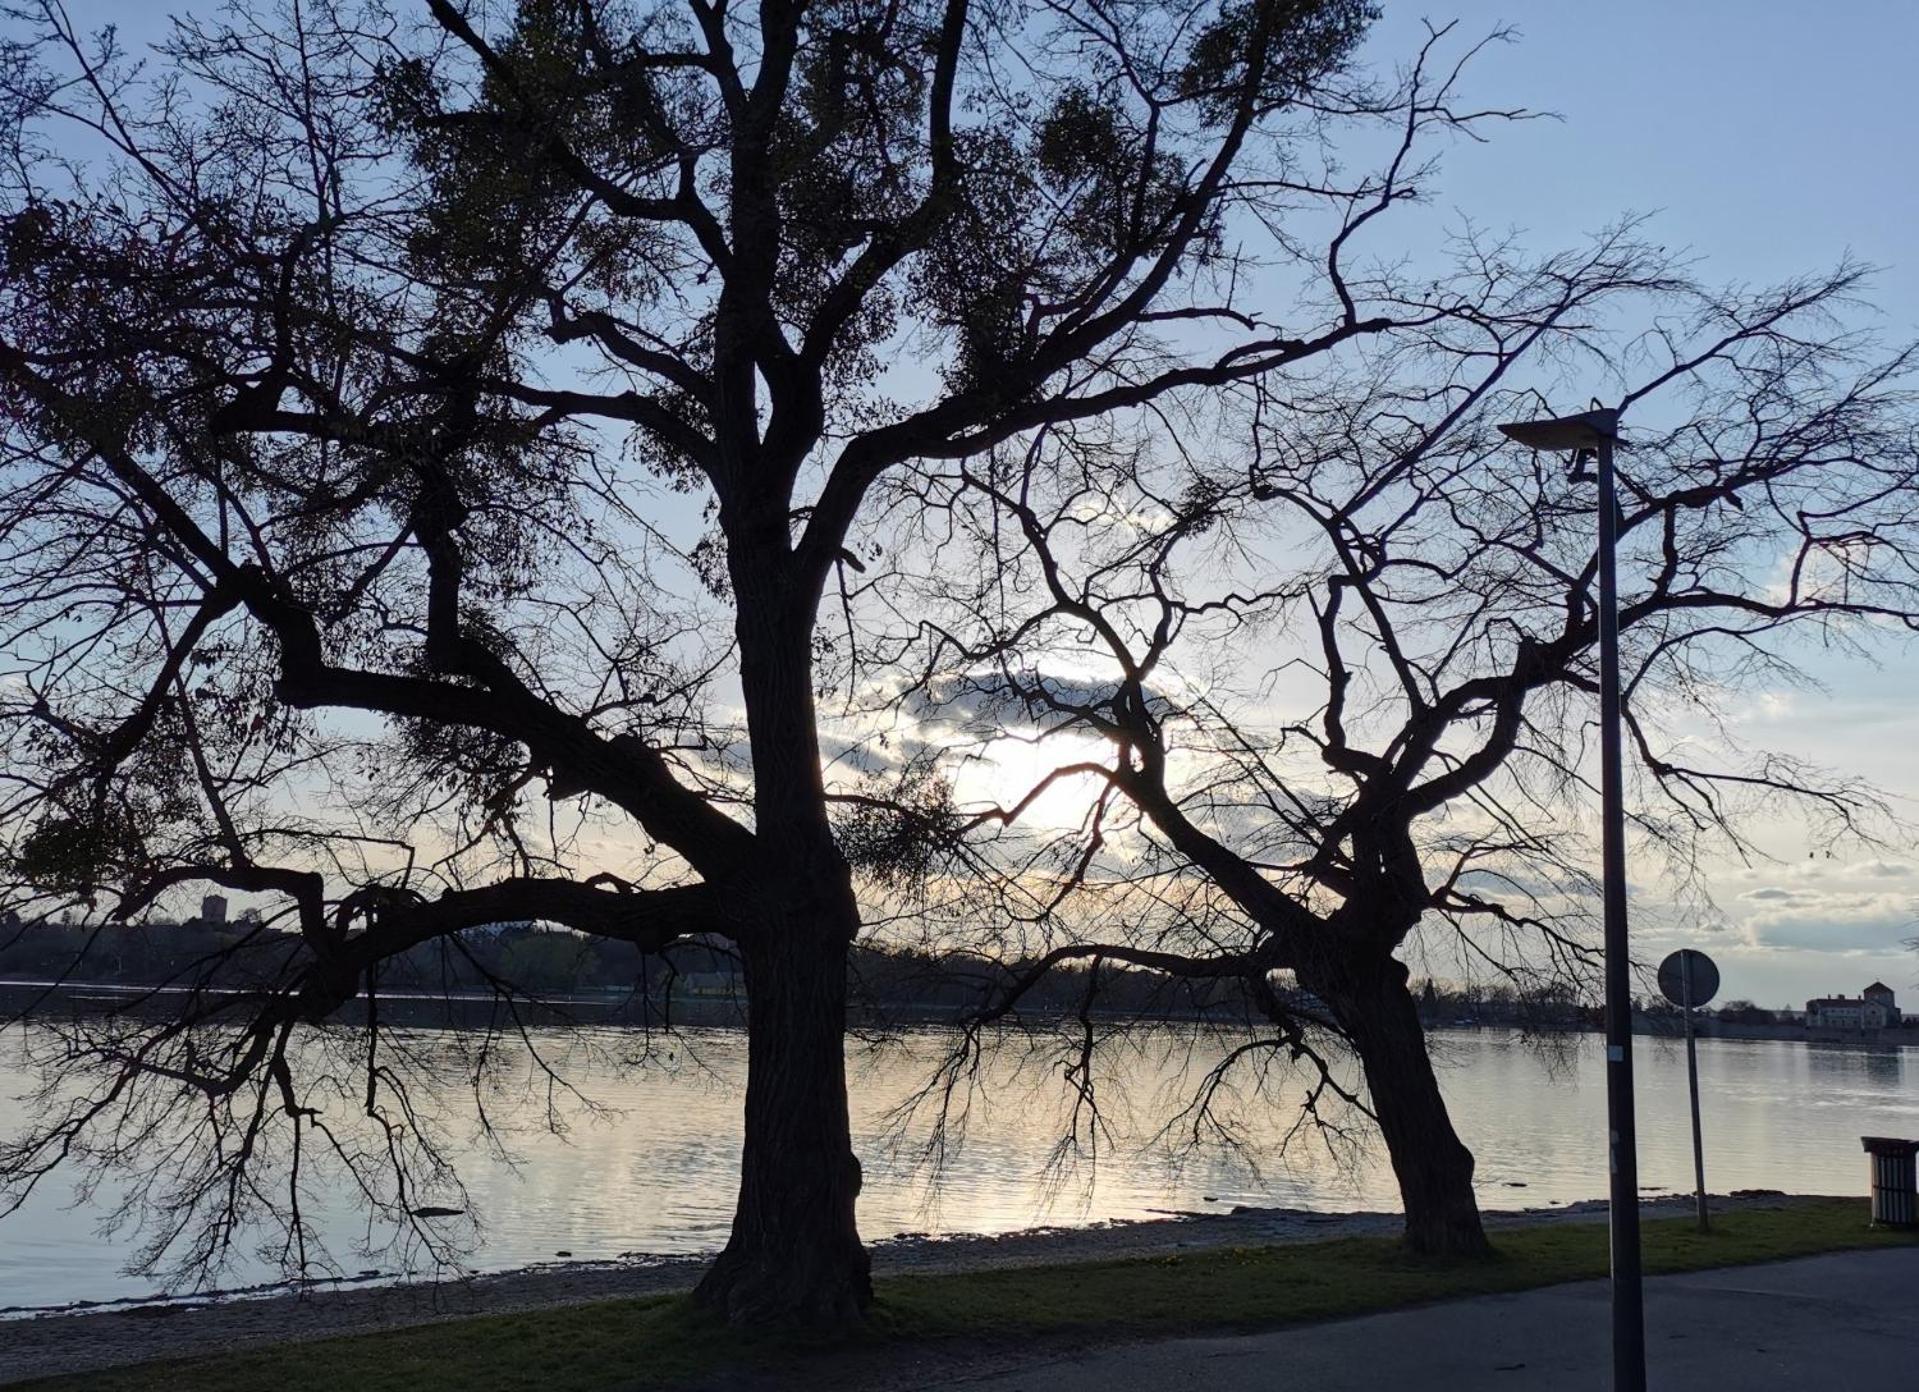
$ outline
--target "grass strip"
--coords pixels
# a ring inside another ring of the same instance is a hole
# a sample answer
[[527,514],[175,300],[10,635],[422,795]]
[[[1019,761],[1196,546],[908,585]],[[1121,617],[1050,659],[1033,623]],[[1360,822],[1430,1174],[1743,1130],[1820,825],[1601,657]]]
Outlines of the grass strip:
[[[797,1381],[824,1351],[888,1351],[936,1341],[1067,1336],[1122,1339],[1279,1327],[1476,1295],[1518,1291],[1606,1275],[1606,1230],[1602,1223],[1552,1223],[1497,1232],[1495,1257],[1478,1263],[1418,1260],[1384,1237],[1207,1250],[1165,1257],[881,1279],[872,1328],[849,1342],[744,1337],[696,1312],[683,1297],[666,1296],[476,1318],[19,1384],[36,1392],[259,1392],[499,1392],[536,1386],[548,1392],[657,1392],[696,1384],[720,1373],[791,1373]],[[1659,1274],[1772,1261],[1838,1250],[1912,1244],[1914,1235],[1869,1228],[1867,1204],[1856,1199],[1812,1199],[1715,1215],[1712,1233],[1698,1234],[1690,1219],[1657,1219],[1644,1224],[1645,1270]]]

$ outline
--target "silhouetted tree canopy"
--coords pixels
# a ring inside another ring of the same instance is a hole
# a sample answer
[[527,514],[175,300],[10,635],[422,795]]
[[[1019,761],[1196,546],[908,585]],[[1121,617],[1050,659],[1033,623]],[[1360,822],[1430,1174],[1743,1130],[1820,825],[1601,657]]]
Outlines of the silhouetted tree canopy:
[[[342,1001],[376,993],[383,963],[497,921],[538,920],[655,951],[695,933],[731,941],[749,982],[751,1062],[739,1217],[702,1297],[737,1320],[848,1320],[868,1299],[841,1062],[847,952],[861,925],[852,867],[830,814],[819,700],[883,674],[894,657],[827,634],[820,604],[898,557],[854,526],[874,486],[916,460],[966,458],[1048,428],[1256,377],[1394,328],[1394,307],[1357,303],[1340,259],[1381,185],[1335,173],[1321,143],[1341,126],[1440,131],[1468,121],[1415,82],[1373,83],[1347,65],[1372,12],[1345,0],[1080,5],[524,1],[230,9],[181,20],[152,56],[82,32],[53,3],[19,5],[0,83],[0,381],[7,417],[0,560],[8,865],[20,908],[131,916],[212,884],[259,897],[260,986],[234,996],[189,989],[172,1019],[74,1037],[40,1125],[0,1156],[16,1200],[61,1163],[150,1175],[135,1194],[165,1193],[151,1256],[213,1264],[249,1221],[281,1223],[290,1262],[309,1259],[295,1198],[316,1164],[344,1167],[372,1205],[406,1225],[421,1183],[451,1184],[449,1160],[408,1116],[406,1041],[374,1034],[359,1069],[300,1066]],[[862,864],[914,873],[912,838],[853,818],[843,833]],[[1304,282],[1300,311],[1276,313],[1253,270]],[[241,1175],[281,1165],[282,1202]],[[339,1118],[358,1114],[377,1142],[362,1147]]]

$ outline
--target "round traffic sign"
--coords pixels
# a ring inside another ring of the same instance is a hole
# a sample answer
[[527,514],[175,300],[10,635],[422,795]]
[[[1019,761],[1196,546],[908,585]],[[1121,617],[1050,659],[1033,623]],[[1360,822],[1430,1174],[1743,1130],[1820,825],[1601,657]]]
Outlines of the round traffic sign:
[[1658,968],[1658,983],[1663,994],[1673,1003],[1683,1006],[1700,1007],[1710,1002],[1719,990],[1720,979],[1717,967],[1707,955],[1694,949],[1681,949],[1670,954]]

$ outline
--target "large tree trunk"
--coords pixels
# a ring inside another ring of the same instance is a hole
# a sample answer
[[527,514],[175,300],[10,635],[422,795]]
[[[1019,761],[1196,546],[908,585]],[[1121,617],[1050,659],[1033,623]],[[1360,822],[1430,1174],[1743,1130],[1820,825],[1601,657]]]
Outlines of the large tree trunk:
[[[738,937],[748,1000],[749,1055],[739,1196],[729,1242],[695,1292],[696,1299],[737,1325],[831,1327],[857,1323],[871,1302],[870,1260],[857,1231],[855,1210],[862,1174],[851,1144],[844,1052],[848,954],[861,924],[850,872],[833,839],[823,782],[813,686],[811,638],[820,576],[799,573],[787,552],[790,520],[784,496],[767,493],[721,508],[734,587],[741,684],[752,756],[757,863],[744,871],[741,897],[753,905]],[[751,372],[738,398],[751,421]]]
[[1436,1078],[1404,965],[1393,959],[1381,964],[1343,964],[1320,981],[1305,981],[1327,1004],[1351,1036],[1360,1058],[1373,1108],[1399,1184],[1405,1215],[1407,1245],[1424,1255],[1479,1256],[1489,1252],[1473,1187],[1474,1157],[1455,1132]]
[[696,1290],[696,1298],[734,1324],[819,1327],[856,1323],[871,1301],[870,1262],[856,1229],[855,1206],[862,1175],[851,1145],[843,1051],[848,933],[793,926],[761,933],[742,945],[748,997],[749,1065],[739,1197],[729,1243]]

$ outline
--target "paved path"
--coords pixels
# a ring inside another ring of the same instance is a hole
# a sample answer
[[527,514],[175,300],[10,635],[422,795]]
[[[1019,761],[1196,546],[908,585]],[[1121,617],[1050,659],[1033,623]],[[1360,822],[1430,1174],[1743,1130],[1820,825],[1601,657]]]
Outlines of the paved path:
[[[1187,1339],[1112,1348],[982,1379],[944,1384],[971,1392],[1358,1392],[1547,1392],[1606,1392],[1610,1385],[1607,1286],[1589,1282],[1518,1294],[1495,1296],[1256,1335]],[[1646,1288],[1651,1392],[1735,1389],[1742,1392],[1806,1392],[1910,1386],[1919,1370],[1919,1248],[1828,1255],[1775,1264],[1654,1278]]]

